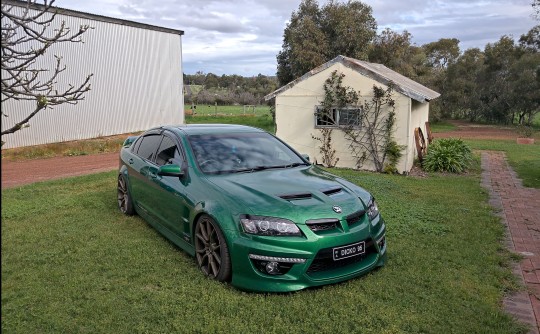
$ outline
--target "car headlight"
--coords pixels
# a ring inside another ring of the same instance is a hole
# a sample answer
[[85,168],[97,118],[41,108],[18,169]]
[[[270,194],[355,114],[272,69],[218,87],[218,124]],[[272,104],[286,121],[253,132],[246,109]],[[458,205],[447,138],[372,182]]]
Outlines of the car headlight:
[[379,210],[376,202],[374,198],[371,198],[368,204],[368,208],[367,213],[370,220],[372,220],[377,217],[378,214],[379,216]]
[[286,219],[270,217],[256,216],[248,216],[250,215],[241,217],[240,222],[245,233],[267,236],[302,236],[301,232],[295,223]]

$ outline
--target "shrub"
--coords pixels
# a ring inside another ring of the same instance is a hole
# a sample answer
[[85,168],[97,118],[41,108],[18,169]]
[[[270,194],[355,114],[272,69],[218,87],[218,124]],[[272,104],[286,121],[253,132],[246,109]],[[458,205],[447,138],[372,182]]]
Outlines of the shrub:
[[530,138],[533,136],[534,130],[532,126],[523,125],[519,125],[517,128],[517,131],[520,137]]
[[449,138],[445,138],[443,139],[439,139],[435,141],[429,146],[427,154],[422,165],[424,169],[429,172],[444,172],[461,173],[467,170],[472,160],[472,151],[461,139]]

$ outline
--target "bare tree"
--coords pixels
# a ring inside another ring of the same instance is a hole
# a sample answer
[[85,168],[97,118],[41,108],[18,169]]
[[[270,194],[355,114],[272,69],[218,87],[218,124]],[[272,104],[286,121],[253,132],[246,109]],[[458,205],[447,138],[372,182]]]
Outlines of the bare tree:
[[67,42],[77,43],[82,42],[81,37],[90,27],[82,24],[75,33],[62,21],[59,26],[53,26],[56,22],[56,10],[51,6],[55,1],[43,0],[43,5],[36,5],[37,0],[26,1],[3,1],[1,7],[1,22],[2,26],[1,37],[1,101],[3,105],[1,113],[3,117],[8,117],[10,110],[6,110],[4,102],[9,100],[26,101],[35,101],[35,105],[8,129],[2,129],[1,135],[11,134],[29,125],[29,121],[41,110],[66,103],[75,104],[84,99],[84,94],[90,90],[89,82],[92,74],[88,75],[81,84],[62,86],[58,84],[59,75],[66,70],[66,66],[62,64],[62,57],[55,54],[54,59],[46,69],[37,63],[53,45],[60,43]]

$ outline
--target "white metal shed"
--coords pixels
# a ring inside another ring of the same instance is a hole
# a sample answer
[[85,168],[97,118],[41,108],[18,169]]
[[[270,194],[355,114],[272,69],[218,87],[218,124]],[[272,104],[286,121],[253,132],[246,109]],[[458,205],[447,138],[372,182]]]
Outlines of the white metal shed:
[[[64,9],[57,8],[56,20],[58,25],[63,21],[73,30],[78,30],[81,25],[88,25],[93,28],[88,30],[82,37],[84,43],[62,43],[54,46],[43,58],[38,66],[45,68],[54,68],[54,55],[60,55],[67,68],[60,76],[58,85],[81,84],[88,75],[94,73],[90,82],[92,89],[85,94],[85,99],[74,106],[66,104],[40,111],[30,122],[30,126],[1,139],[7,143],[1,148],[10,148],[99,137],[140,131],[155,126],[167,124],[182,124],[184,121],[182,65],[182,49],[181,38],[183,31]],[[2,118],[2,130],[9,128],[22,119],[20,115],[28,115],[35,103],[9,100],[2,104],[3,112],[10,116]],[[1,5],[26,6],[26,2],[6,0]],[[43,5],[34,5],[31,7],[39,10]]]

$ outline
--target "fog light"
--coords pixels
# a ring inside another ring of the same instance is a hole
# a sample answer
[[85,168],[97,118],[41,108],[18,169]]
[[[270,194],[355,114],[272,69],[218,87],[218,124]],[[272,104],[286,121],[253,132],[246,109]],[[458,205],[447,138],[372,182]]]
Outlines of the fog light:
[[266,272],[271,275],[274,275],[279,274],[279,263],[277,262],[268,262],[265,267]]
[[268,275],[282,275],[287,274],[294,264],[301,264],[306,262],[306,259],[298,258],[294,258],[276,257],[260,255],[253,254],[249,254],[249,257],[257,270],[262,273]]
[[383,253],[385,250],[386,244],[385,240],[385,236],[384,236],[379,240],[377,242],[379,249],[380,253]]

